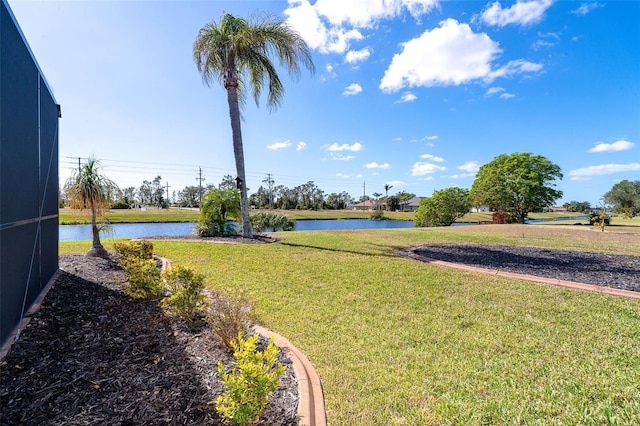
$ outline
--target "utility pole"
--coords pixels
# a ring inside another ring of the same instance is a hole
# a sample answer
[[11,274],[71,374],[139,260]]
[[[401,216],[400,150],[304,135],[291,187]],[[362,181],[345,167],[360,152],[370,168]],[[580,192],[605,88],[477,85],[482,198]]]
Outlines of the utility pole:
[[78,157],[78,173],[81,173],[81,159],[82,158]]
[[167,196],[166,197],[167,201],[167,205],[170,206],[169,191],[170,186],[169,185],[167,181],[166,186],[166,192]]
[[199,205],[201,209],[202,193],[202,182],[206,179],[202,178],[202,170],[200,166],[199,169],[199,177],[195,179],[199,181]]
[[366,196],[366,181],[364,181],[363,184],[363,201],[365,200]]
[[266,179],[262,181],[268,185],[269,193],[269,208],[273,210],[273,187],[274,181],[271,177],[270,173],[267,174],[267,179]]

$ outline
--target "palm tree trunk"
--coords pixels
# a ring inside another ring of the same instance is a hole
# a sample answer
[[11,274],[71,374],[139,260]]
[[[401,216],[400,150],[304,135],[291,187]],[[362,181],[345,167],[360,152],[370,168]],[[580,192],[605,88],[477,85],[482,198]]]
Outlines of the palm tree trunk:
[[237,85],[230,84],[226,84],[227,94],[231,124],[234,153],[238,178],[240,179],[240,194],[242,223],[243,237],[248,238],[252,238],[252,234],[250,221],[245,170],[244,163],[243,143],[241,131],[240,114],[237,91]]
[[92,231],[92,236],[93,240],[91,249],[87,252],[87,256],[98,257],[104,257],[108,254],[101,243],[99,235],[99,230],[97,224],[97,216],[96,207],[92,199],[90,205],[91,209]]

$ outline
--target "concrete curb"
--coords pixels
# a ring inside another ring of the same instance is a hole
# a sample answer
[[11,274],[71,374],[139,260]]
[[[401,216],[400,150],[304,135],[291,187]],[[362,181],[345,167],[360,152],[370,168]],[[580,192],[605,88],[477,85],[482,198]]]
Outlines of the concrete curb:
[[[321,380],[315,368],[308,358],[287,339],[261,326],[254,326],[254,330],[258,333],[268,338],[273,335],[275,341],[291,360],[295,375],[298,382],[298,391],[299,397],[298,408],[299,426],[326,426],[327,424],[324,400],[324,395]],[[161,260],[163,270],[171,268],[171,260],[157,256]]]
[[263,327],[258,326],[254,326],[254,330],[265,337],[274,336],[274,342],[280,346],[291,360],[296,377],[298,381],[298,387],[299,399],[298,408],[299,426],[327,426],[327,421],[324,400],[324,395],[321,380],[315,368],[308,358],[287,339]]
[[483,268],[437,260],[416,254],[412,249],[402,250],[402,254],[412,259],[440,266],[467,271],[495,275],[508,278],[529,281],[547,285],[572,289],[576,290],[594,292],[614,296],[640,299],[640,293],[632,291],[617,289],[608,287],[568,281],[515,273],[505,272],[493,269]]

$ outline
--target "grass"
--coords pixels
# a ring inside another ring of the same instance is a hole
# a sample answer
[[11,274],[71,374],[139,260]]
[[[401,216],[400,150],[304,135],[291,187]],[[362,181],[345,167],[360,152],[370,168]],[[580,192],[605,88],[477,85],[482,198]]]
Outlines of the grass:
[[[394,256],[395,249],[408,245],[450,242],[517,244],[634,255],[640,253],[640,228],[618,228],[601,232],[584,227],[506,225],[456,228],[281,233],[282,243],[263,245],[235,245],[154,241],[155,252],[206,274],[212,288],[236,294],[241,293],[253,301],[261,323],[291,340],[312,359],[322,377],[329,420],[332,425],[541,424],[640,424],[640,301],[567,290],[520,281],[441,268]],[[61,243],[61,253],[72,252],[81,247],[76,243]]]
[[[126,209],[117,209],[107,211],[107,218],[110,223],[154,223],[177,222],[196,222],[199,217],[199,210],[172,208],[168,209],[149,209],[145,211],[137,209],[130,210]],[[91,224],[91,218],[89,210],[75,210],[66,208],[59,211],[59,222],[62,225],[77,224]]]
[[[150,209],[143,211],[136,209],[131,210],[123,209],[109,210],[106,217],[110,223],[152,223],[175,222],[196,222],[199,217],[198,209],[175,208],[167,209]],[[273,210],[273,212],[283,213],[293,219],[300,220],[327,219],[370,219],[372,211],[344,210]],[[74,224],[90,224],[90,214],[88,210],[81,211],[66,208],[60,209],[59,220],[61,225]],[[465,215],[459,222],[492,222],[492,214],[488,212],[478,212]],[[554,219],[575,216],[577,213],[533,213],[528,216],[533,219]],[[384,217],[393,220],[414,221],[414,212],[384,212]],[[636,221],[640,226],[640,220]]]

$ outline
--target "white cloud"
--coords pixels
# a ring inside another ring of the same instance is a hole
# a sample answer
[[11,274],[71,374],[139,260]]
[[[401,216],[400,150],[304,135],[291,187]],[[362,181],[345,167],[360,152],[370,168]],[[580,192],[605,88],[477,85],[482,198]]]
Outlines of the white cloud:
[[356,158],[355,156],[349,155],[336,154],[332,154],[332,159],[340,161],[349,161]]
[[395,188],[406,186],[408,185],[404,182],[399,180],[392,180],[394,181],[385,182]]
[[572,11],[572,13],[583,16],[596,9],[602,7],[604,7],[604,5],[594,1],[595,2],[583,3],[582,3],[580,7],[577,9]]
[[400,137],[395,137],[397,138],[393,138],[392,140],[397,142],[402,141],[402,138]]
[[478,161],[467,161],[462,165],[457,167],[457,169],[464,171],[471,174],[475,174],[479,171],[480,165]]
[[509,61],[505,66],[501,67],[496,70],[489,73],[485,78],[486,81],[491,81],[499,77],[509,77],[515,74],[519,74],[529,72],[536,72],[542,69],[542,65],[540,64],[534,63],[520,59],[517,60]]
[[555,46],[556,43],[550,42],[543,40],[538,40],[532,44],[533,51],[534,50],[539,50],[543,48],[546,48]]
[[327,74],[328,78],[333,78],[337,77],[337,73],[333,70],[335,69],[333,65],[329,64],[328,63],[325,67],[325,70]]
[[424,154],[420,156],[420,158],[435,162],[444,162],[445,160],[444,158],[436,156],[429,154]]
[[426,31],[419,37],[402,44],[402,51],[394,56],[381,81],[379,87],[383,92],[394,93],[406,87],[461,85],[477,80],[490,82],[499,77],[508,77],[515,74],[539,71],[543,66],[520,59],[508,62],[505,66],[494,69],[492,63],[503,52],[497,43],[484,33],[474,33],[468,24],[460,23],[452,18],[441,22],[439,27]]
[[337,173],[336,176],[339,177],[347,179],[355,177],[360,177],[360,175],[348,174],[341,173]]
[[464,178],[471,177],[475,176],[475,173],[464,173],[460,174],[456,174],[449,176],[449,178],[454,179],[460,179]]
[[497,0],[484,10],[481,17],[484,22],[490,25],[503,27],[510,24],[521,25],[530,25],[539,22],[543,17],[545,12],[552,4],[554,0],[539,0],[523,1],[519,0],[514,5],[504,10]]
[[288,140],[286,141],[280,142],[276,142],[272,144],[267,146],[268,149],[275,150],[287,148],[291,146],[291,142]]
[[432,174],[441,171],[445,171],[446,169],[445,167],[436,165],[432,163],[421,162],[417,162],[412,166],[411,173],[412,176],[420,176],[428,174]]
[[312,49],[316,49],[323,53],[337,53],[341,54],[348,50],[352,41],[364,39],[360,30],[374,28],[379,21],[400,16],[405,9],[416,19],[425,14],[438,5],[439,0],[318,0],[312,5],[309,0],[288,0],[288,7],[284,12],[289,24],[298,31]]
[[364,146],[358,142],[355,142],[355,143],[351,145],[345,144],[339,145],[336,143],[334,143],[330,145],[326,148],[326,151],[334,152],[343,151],[349,151],[356,152],[360,151],[364,149]]
[[371,54],[371,50],[369,48],[365,48],[357,51],[352,50],[348,51],[345,56],[345,62],[353,64],[359,62],[366,60]]
[[400,15],[404,9],[408,10],[415,19],[426,13],[439,3],[437,0],[342,0],[338,1],[334,0],[317,0],[314,6],[320,16],[326,17],[331,24],[336,25],[348,24],[358,28],[365,28],[370,27],[376,22],[383,19],[389,19]]
[[606,143],[600,143],[593,147],[588,152],[594,153],[614,151],[614,152],[618,151],[622,151],[632,149],[635,145],[634,143],[624,140],[619,140],[610,144]]
[[297,1],[298,0],[290,1],[289,6],[284,12],[287,17],[288,24],[298,31],[303,38],[312,49],[317,49],[324,53],[342,53],[348,49],[351,40],[359,40],[363,38],[362,34],[356,30],[347,30],[343,28],[335,27],[328,27],[322,20],[315,7],[310,4],[307,0]]
[[499,98],[504,99],[509,99],[515,97],[515,95],[510,93],[507,93],[504,88],[500,87],[493,87],[489,89],[488,89],[485,95],[489,97],[500,93]]
[[361,93],[363,89],[362,88],[358,83],[352,83],[344,89],[343,94],[343,95],[348,96],[356,95],[357,94]]
[[429,135],[422,138],[425,140],[437,140],[438,138],[438,136],[436,135]]
[[305,149],[307,146],[307,144],[306,143],[301,141],[301,142],[298,143],[296,147],[296,151],[300,151]]
[[501,87],[492,87],[487,90],[485,94],[487,96],[491,96],[505,91],[505,89]]
[[640,163],[630,163],[628,164],[608,164],[592,166],[571,170],[567,175],[573,180],[584,180],[594,176],[598,176],[624,172],[631,172],[640,171]]
[[418,99],[416,95],[415,95],[411,92],[407,91],[402,95],[401,99],[396,102],[397,103],[401,103],[412,102]]
[[388,169],[391,167],[388,163],[380,164],[376,163],[378,162],[369,162],[371,163],[367,163],[364,167],[368,169]]

